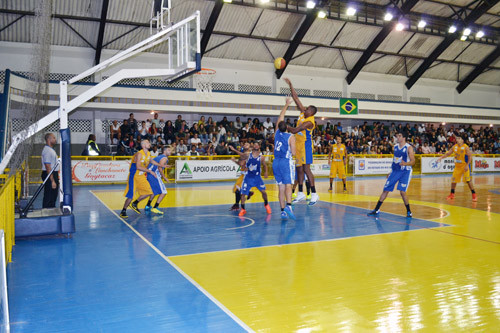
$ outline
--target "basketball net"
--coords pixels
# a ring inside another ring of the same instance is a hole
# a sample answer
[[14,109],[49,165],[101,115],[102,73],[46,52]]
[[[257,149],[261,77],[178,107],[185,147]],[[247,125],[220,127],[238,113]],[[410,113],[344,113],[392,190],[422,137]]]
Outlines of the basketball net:
[[215,77],[216,71],[212,69],[202,68],[194,77],[196,89],[196,93],[206,98],[212,97],[212,93],[213,83]]

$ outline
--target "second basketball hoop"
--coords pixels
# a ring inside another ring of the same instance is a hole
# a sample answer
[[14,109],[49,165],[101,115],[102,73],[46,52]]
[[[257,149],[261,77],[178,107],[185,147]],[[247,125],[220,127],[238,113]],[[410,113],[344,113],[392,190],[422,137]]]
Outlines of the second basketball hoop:
[[199,72],[195,73],[194,77],[196,92],[206,98],[212,97],[213,84],[216,72],[215,70],[206,68],[202,68]]

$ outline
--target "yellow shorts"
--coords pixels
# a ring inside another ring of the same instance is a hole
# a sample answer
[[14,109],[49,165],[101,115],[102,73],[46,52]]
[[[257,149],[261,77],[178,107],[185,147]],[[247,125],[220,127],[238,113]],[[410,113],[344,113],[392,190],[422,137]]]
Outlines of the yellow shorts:
[[346,175],[344,163],[343,161],[337,162],[339,161],[332,161],[331,165],[330,174],[330,178],[335,178],[338,173],[338,177],[342,179],[346,179]]
[[462,182],[463,178],[463,182],[470,182],[471,178],[470,173],[470,166],[466,172],[465,169],[466,164],[462,163],[460,164],[455,164],[455,168],[452,175],[452,183],[457,183]]
[[296,167],[298,167],[307,164],[312,164],[313,162],[313,149],[312,142],[304,142],[306,143],[297,142],[296,147]]
[[140,175],[136,174],[134,177],[134,184],[136,193],[140,196],[145,195],[151,195],[154,193],[153,192],[145,174]]
[[241,190],[241,186],[243,182],[244,176],[246,175],[242,174],[241,174],[238,179],[237,179],[233,188],[233,192],[234,194],[237,190]]

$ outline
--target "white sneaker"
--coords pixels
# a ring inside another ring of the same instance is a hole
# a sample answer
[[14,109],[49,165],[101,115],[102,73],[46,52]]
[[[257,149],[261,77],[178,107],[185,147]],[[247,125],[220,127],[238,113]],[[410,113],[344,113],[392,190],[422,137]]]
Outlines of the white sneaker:
[[295,203],[306,200],[306,195],[302,192],[298,192],[297,196],[293,201],[293,203]]
[[311,199],[309,203],[309,205],[313,206],[312,205],[316,204],[316,203],[319,199],[319,197],[317,193],[312,193],[311,195]]

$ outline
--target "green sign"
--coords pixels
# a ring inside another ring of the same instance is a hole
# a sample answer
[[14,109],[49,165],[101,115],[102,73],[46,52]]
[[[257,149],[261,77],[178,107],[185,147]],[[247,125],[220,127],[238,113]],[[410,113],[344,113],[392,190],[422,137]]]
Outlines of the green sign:
[[355,98],[348,99],[346,98],[340,98],[340,115],[357,115],[358,113],[358,100]]

